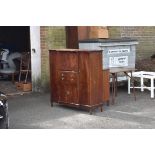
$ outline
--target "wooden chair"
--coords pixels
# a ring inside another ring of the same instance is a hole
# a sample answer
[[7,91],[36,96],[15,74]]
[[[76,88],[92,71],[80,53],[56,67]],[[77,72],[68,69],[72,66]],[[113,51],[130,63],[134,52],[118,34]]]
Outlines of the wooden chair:
[[24,83],[27,83],[28,74],[31,72],[31,68],[30,63],[31,65],[31,59],[30,52],[26,52],[28,53],[23,53],[21,57],[20,64],[19,79],[19,81],[20,83],[21,79],[22,74],[26,74],[25,75]]

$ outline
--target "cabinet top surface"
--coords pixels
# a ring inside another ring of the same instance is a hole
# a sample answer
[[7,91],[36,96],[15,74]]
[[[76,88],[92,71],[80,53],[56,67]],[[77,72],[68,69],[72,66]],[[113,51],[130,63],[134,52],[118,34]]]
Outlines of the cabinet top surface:
[[99,38],[101,39],[92,39],[80,40],[79,43],[108,43],[115,42],[113,43],[124,42],[137,42],[137,39],[125,38],[115,38],[103,39]]
[[85,49],[51,49],[53,50],[49,50],[49,52],[102,52],[102,50],[93,50],[87,49],[89,50]]

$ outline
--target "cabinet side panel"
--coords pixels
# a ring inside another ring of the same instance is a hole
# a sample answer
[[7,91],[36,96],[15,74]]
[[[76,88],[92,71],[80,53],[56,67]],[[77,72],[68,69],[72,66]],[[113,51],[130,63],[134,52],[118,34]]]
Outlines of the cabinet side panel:
[[90,53],[90,104],[93,105],[97,105],[101,103],[102,101],[103,86],[102,69],[102,54],[99,52],[92,52],[94,53]]
[[89,80],[90,82],[90,77],[89,70],[90,70],[89,66],[90,68],[89,63],[89,54],[84,52],[80,52],[79,57],[79,104],[84,105],[89,105],[90,101],[90,95],[89,97],[90,91],[90,85]]
[[110,97],[110,83],[109,74],[109,70],[103,70],[103,94],[102,92],[103,96],[103,102],[108,102]]
[[57,102],[58,100],[58,94],[57,79],[58,81],[57,74],[57,64],[58,66],[57,61],[57,52],[50,52],[50,80],[51,94],[51,102]]

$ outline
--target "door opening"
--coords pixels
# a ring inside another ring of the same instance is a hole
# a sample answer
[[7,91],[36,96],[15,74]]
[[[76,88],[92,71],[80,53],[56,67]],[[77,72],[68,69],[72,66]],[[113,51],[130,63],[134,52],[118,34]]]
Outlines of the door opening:
[[[19,76],[21,56],[22,55],[25,53],[31,53],[30,40],[30,27],[28,26],[0,26],[0,91],[2,91],[7,94],[20,93],[21,91],[17,89],[15,84],[14,82],[19,80]],[[31,72],[29,72],[27,76],[27,81],[31,81]],[[21,80],[23,80],[25,79],[25,75],[24,74],[21,76]],[[31,62],[30,64],[30,70],[31,68]]]

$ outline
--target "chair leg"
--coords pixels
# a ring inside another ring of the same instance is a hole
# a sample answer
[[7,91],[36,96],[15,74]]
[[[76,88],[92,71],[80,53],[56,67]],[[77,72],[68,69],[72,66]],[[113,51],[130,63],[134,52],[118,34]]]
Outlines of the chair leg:
[[154,98],[154,80],[155,79],[151,78],[151,98]]
[[131,84],[130,77],[128,77],[128,94],[132,93],[131,92],[130,90],[131,88]]
[[144,91],[144,80],[142,76],[141,79],[141,91]]

